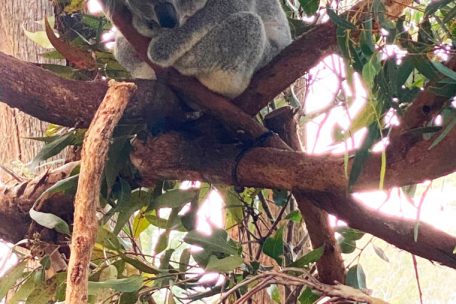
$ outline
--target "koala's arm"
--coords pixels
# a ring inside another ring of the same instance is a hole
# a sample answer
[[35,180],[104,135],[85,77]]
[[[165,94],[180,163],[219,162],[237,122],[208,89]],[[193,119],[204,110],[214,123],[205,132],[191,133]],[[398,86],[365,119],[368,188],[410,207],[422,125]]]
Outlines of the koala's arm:
[[171,29],[160,29],[152,39],[149,45],[148,52],[149,59],[153,62],[163,67],[170,67],[180,58],[194,47],[200,40],[204,38],[211,29],[216,26],[225,13],[223,10],[215,9],[210,6],[202,9],[197,12],[183,25],[179,27]]

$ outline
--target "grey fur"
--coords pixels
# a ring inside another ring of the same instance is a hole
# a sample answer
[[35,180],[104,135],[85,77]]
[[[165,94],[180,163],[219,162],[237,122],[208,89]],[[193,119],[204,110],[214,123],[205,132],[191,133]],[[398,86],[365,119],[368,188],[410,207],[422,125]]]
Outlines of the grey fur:
[[[133,24],[139,32],[151,38],[148,53],[149,59],[156,64],[165,67],[173,67],[185,75],[194,76],[211,90],[231,98],[238,96],[246,89],[254,72],[266,64],[291,42],[291,35],[287,20],[278,0],[124,0],[133,15]],[[134,77],[148,78],[133,70],[142,66],[135,55],[129,53],[131,48],[121,45],[127,42],[120,36],[117,40],[117,44],[115,54],[121,64],[131,71]],[[162,28],[155,12],[156,5],[166,2],[174,6],[177,23],[173,28]]]

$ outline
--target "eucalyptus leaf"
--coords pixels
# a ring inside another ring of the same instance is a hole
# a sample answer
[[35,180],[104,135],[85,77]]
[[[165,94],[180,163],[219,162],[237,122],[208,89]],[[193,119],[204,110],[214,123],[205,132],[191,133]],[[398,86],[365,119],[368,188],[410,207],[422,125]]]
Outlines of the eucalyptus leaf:
[[237,255],[235,256],[229,256],[224,258],[218,259],[215,255],[211,255],[208,263],[205,270],[209,272],[213,271],[214,272],[224,273],[225,272],[229,272],[240,266],[243,262],[243,258]]
[[268,237],[265,241],[263,245],[262,250],[265,254],[274,259],[280,265],[282,265],[283,258],[284,252],[283,231],[283,227],[280,227],[272,237]]
[[23,260],[14,266],[5,273],[0,279],[0,299],[2,299],[6,296],[8,292],[16,283],[22,276],[24,270],[27,265],[27,260]]
[[175,208],[182,207],[197,197],[199,190],[192,189],[186,190],[178,189],[174,189],[168,191],[156,198],[154,200],[150,208],[158,209],[165,208]]
[[229,255],[238,255],[238,249],[234,247],[229,243],[228,239],[228,235],[226,231],[222,229],[215,229],[211,235],[207,235],[195,230],[188,233],[184,238],[184,242],[193,245],[197,245],[201,247],[206,251],[222,253]]
[[305,268],[309,268],[310,264],[317,262],[323,255],[324,253],[324,247],[322,246],[320,247],[315,249],[309,252],[292,263],[287,267]]
[[70,230],[68,225],[64,220],[57,216],[53,214],[36,211],[32,208],[29,210],[29,214],[32,219],[40,225],[49,229],[54,229],[58,232],[63,234],[70,235]]
[[327,12],[327,13],[332,22],[342,29],[348,29],[352,30],[356,29],[356,26],[347,20],[343,18],[336,14],[336,13],[332,8],[328,7],[326,8]]
[[139,290],[142,286],[143,280],[141,276],[131,276],[131,277],[119,279],[115,279],[98,282],[93,281],[89,281],[89,295],[95,295],[97,290],[104,289],[112,289],[116,291],[123,292],[134,292]]
[[365,289],[367,288],[366,281],[366,277],[363,269],[361,265],[359,264],[352,266],[348,271],[346,277],[346,284],[355,288],[360,289]]
[[310,288],[306,287],[299,297],[298,299],[299,303],[300,304],[313,304],[317,302],[320,297],[319,295],[314,294]]

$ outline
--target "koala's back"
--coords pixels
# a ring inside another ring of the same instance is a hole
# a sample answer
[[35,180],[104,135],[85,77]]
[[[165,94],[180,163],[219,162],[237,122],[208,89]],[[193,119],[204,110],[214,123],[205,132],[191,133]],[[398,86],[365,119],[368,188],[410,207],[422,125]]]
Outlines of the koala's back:
[[[138,8],[132,8],[137,1],[127,0],[135,21],[135,12],[139,20],[149,21],[141,24],[146,30],[150,20],[159,27],[151,30],[151,40],[148,51],[148,57],[154,63],[163,67],[173,67],[179,70],[182,74],[195,77],[211,90],[231,98],[237,97],[247,87],[254,72],[265,65],[292,41],[287,19],[278,0],[154,0],[144,1],[148,8],[154,8],[155,3],[167,2],[174,4],[179,22],[177,27],[169,28],[160,28],[156,19],[157,11],[150,14],[154,16],[143,16],[148,11],[144,9],[138,12]],[[142,65],[128,63],[128,55],[118,53],[116,57],[127,68]],[[138,29],[138,24],[132,23]],[[131,74],[137,76],[138,72]],[[128,48],[118,48],[119,50]]]

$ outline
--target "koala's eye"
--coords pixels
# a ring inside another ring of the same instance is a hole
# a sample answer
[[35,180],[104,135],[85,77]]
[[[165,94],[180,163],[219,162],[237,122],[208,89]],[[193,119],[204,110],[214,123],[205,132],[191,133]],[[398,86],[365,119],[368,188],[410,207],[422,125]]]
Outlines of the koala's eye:
[[156,5],[154,8],[158,21],[161,27],[168,28],[173,28],[177,26],[178,22],[177,13],[174,7],[171,3],[165,2],[166,3],[161,3]]

